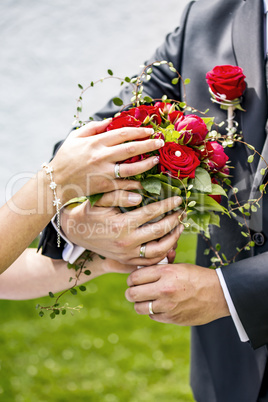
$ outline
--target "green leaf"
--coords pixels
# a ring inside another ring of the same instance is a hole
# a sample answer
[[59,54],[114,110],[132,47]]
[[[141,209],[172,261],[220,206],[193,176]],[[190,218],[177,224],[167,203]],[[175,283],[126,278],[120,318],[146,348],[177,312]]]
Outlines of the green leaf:
[[262,168],[260,172],[262,174],[260,175],[265,175],[266,169]]
[[42,311],[40,311],[39,314],[40,317],[43,317],[44,316],[44,312]]
[[225,261],[228,261],[226,256],[223,252],[222,255],[222,256]]
[[75,288],[71,288],[70,291],[73,295],[76,295],[77,294],[77,290]]
[[191,80],[188,78],[187,78],[184,80],[184,84],[187,85],[189,84]]
[[147,96],[144,97],[144,102],[149,103],[151,103],[153,100],[151,97]]
[[50,291],[49,294],[50,297],[53,298],[55,297],[53,293]]
[[209,255],[210,251],[210,249],[208,248],[204,250],[204,255]]
[[249,162],[247,163],[252,163],[254,160],[254,155],[250,155],[247,160]]
[[249,149],[251,150],[255,150],[255,147],[250,144],[246,144]]
[[98,200],[100,200],[103,195],[103,193],[98,193],[100,194],[96,194],[85,197],[89,200],[91,207],[93,207]]
[[215,226],[220,227],[220,216],[217,214],[211,211],[210,214],[210,224]]
[[117,97],[116,97],[112,99],[113,103],[117,106],[122,106],[123,104],[123,102],[121,98]]
[[179,79],[180,78],[173,78],[175,79],[171,79],[173,80],[171,81],[173,85],[176,85],[178,83]]
[[64,309],[61,311],[63,316],[64,315],[66,314],[66,309]]
[[220,204],[211,197],[210,196],[203,193],[192,193],[192,195],[189,200],[189,201],[194,200],[197,202],[195,209],[201,212],[210,211],[215,211],[224,213],[228,214],[228,213],[227,209]]
[[83,90],[83,86],[80,84],[78,84],[78,87]]
[[188,207],[191,208],[195,206],[196,205],[196,201],[191,201],[190,203],[189,201]]
[[107,70],[107,71],[110,76],[113,76],[113,71],[110,69]]
[[161,184],[160,180],[154,177],[151,177],[141,181],[141,184],[144,189],[150,193],[160,195],[161,191]]
[[209,194],[214,195],[222,195],[227,197],[227,195],[225,191],[220,185],[213,183],[212,184],[212,192]]
[[195,173],[195,178],[193,182],[193,185],[194,189],[199,191],[207,193],[211,193],[212,191],[212,187],[211,178],[208,172],[204,169],[200,167],[197,167]]
[[81,292],[86,291],[86,286],[82,285],[80,286],[79,287],[80,291],[83,291]]
[[131,80],[129,77],[125,77],[124,81],[125,79],[125,82],[129,83]]
[[84,273],[85,275],[89,276],[91,273],[91,271],[89,270],[85,270]]

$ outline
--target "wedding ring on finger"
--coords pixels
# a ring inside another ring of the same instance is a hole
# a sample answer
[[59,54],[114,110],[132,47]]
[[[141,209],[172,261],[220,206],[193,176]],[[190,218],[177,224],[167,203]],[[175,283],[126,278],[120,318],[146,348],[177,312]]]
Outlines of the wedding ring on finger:
[[116,163],[114,167],[114,170],[115,178],[121,178],[120,173],[120,167],[119,163]]
[[151,300],[148,305],[149,313],[151,315],[153,315],[154,314],[152,306],[153,302]]
[[140,253],[139,257],[141,258],[145,258],[146,244],[142,244],[140,247]]

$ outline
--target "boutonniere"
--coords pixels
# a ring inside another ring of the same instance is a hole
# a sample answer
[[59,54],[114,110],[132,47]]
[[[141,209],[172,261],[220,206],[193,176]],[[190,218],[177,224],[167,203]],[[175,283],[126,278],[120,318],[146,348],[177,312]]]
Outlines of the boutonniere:
[[236,132],[238,124],[234,119],[235,117],[234,109],[244,110],[241,106],[242,96],[246,88],[245,76],[243,73],[243,69],[237,66],[227,65],[223,65],[219,66],[216,66],[206,74],[206,79],[209,87],[209,91],[212,96],[211,100],[214,102],[219,104],[221,108],[227,110],[227,139],[228,145],[233,145],[233,137]]

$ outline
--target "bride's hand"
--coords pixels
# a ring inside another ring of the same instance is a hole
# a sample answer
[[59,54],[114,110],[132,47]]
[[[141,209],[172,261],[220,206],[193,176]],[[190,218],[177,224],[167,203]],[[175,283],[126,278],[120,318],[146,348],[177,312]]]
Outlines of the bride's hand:
[[[50,166],[53,166],[55,178],[61,198],[64,202],[71,198],[105,192],[123,188],[125,185],[124,177],[132,176],[141,173],[150,169],[158,163],[158,158],[154,156],[135,163],[120,163],[120,179],[115,180],[115,166],[116,162],[159,149],[164,145],[163,141],[158,139],[147,139],[155,131],[151,128],[139,127],[141,128],[130,127],[126,127],[106,132],[104,131],[110,122],[110,119],[100,122],[92,122],[70,133],[52,161]],[[134,140],[145,139],[142,141],[136,141]]]
[[[88,201],[72,209],[68,209],[64,208],[61,214],[61,226],[66,236],[70,241],[95,253],[117,261],[123,264],[138,265],[151,265],[157,263],[167,256],[170,250],[173,250],[174,245],[180,237],[183,227],[179,219],[183,211],[176,211],[166,216],[158,222],[145,224],[146,223],[179,206],[182,200],[178,197],[173,197],[138,208],[132,211],[123,213],[115,206],[111,207],[111,205],[127,206],[133,206],[141,203],[141,197],[137,194],[119,190],[118,191],[107,193],[91,208]],[[145,257],[140,257],[140,248],[142,244],[146,244]],[[137,197],[137,199],[132,199],[132,197]]]

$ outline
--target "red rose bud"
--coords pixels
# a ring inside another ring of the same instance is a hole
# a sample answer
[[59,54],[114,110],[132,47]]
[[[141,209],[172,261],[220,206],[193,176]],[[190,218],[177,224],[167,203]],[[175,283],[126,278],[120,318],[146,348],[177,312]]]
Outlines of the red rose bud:
[[166,142],[164,146],[159,149],[160,156],[159,163],[160,171],[169,175],[176,178],[187,178],[185,177],[194,178],[195,176],[195,170],[200,164],[197,153],[193,149],[188,147],[184,145],[177,144],[172,142]]
[[165,141],[165,138],[163,133],[161,132],[155,132],[157,133],[153,134],[153,138],[156,139],[163,139],[161,140]]
[[215,141],[210,141],[206,143],[206,147],[208,152],[208,159],[209,157],[208,164],[209,168],[214,171],[218,171],[222,170],[225,166],[225,165],[229,158],[228,157],[225,153],[223,148],[222,145]]
[[142,155],[138,155],[130,158],[123,161],[120,161],[120,163],[132,163],[141,161],[150,157],[150,155],[148,154],[144,154]]
[[233,100],[237,98],[241,97],[246,88],[245,78],[242,68],[237,66],[227,65],[223,65],[221,66],[216,66],[210,71],[206,75],[206,79],[209,86],[211,90],[217,98],[217,95],[224,95],[227,100]]
[[183,116],[176,122],[174,127],[176,131],[181,132],[181,133],[184,137],[183,142],[185,144],[197,145],[203,142],[208,132],[207,126],[206,125],[202,118],[196,115],[185,115],[187,116]]

